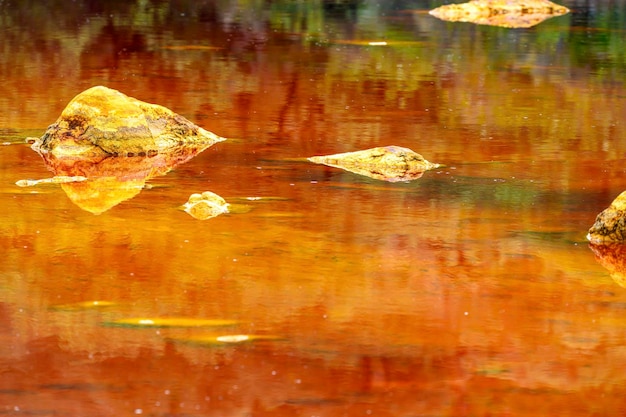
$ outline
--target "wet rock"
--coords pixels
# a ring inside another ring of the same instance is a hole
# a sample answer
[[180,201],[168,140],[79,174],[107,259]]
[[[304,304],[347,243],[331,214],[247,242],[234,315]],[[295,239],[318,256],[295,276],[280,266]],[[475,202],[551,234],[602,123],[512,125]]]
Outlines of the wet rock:
[[34,138],[32,148],[40,154],[47,166],[56,175],[51,179],[18,181],[18,186],[30,186],[42,183],[59,183],[70,199],[81,208],[97,215],[122,202],[135,196],[144,188],[149,179],[165,174],[178,165],[184,163],[212,145],[225,139],[205,130],[162,106],[143,102],[106,87],[97,86],[80,93],[69,103],[55,123],[49,127],[41,138]]
[[616,242],[626,243],[626,191],[620,194],[611,204],[608,208],[602,211],[596,218],[595,222],[588,232],[587,239],[591,242],[597,244]]
[[594,254],[597,262],[607,269],[612,279],[620,286],[626,288],[626,246],[622,243],[618,243],[598,244],[590,243],[589,247]]
[[201,220],[209,219],[225,213],[229,213],[229,204],[220,196],[207,190],[201,194],[195,193],[191,195],[186,203],[182,206],[183,210],[195,218]]
[[454,22],[465,22],[510,28],[528,28],[536,25],[551,17],[567,14],[569,9],[546,0],[473,0],[468,3],[444,5],[430,11],[430,14],[442,20]]
[[208,147],[225,139],[203,129],[181,116],[162,106],[143,102],[112,89],[97,85],[75,96],[63,111],[57,121],[49,127],[41,138],[36,140],[32,148],[41,153],[51,153],[60,157],[146,156],[153,156],[160,153],[172,151],[188,145]]
[[342,169],[361,175],[380,180],[391,182],[407,181],[416,179],[421,177],[425,171],[439,167],[440,165],[425,160],[423,156],[407,148],[395,146],[387,146],[358,151],[322,156],[315,156],[307,159],[312,162]]

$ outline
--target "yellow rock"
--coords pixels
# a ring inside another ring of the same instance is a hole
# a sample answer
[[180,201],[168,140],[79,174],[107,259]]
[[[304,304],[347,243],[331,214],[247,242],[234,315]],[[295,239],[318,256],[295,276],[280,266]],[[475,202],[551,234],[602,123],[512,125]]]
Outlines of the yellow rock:
[[34,141],[32,148],[40,154],[48,167],[56,176],[51,179],[18,181],[18,186],[30,186],[42,183],[59,183],[70,199],[81,208],[97,215],[122,202],[135,196],[143,189],[147,181],[155,176],[164,175],[176,166],[185,162],[212,145],[225,139],[205,130],[162,106],[143,102],[106,87],[97,86],[80,93],[69,103],[55,123],[49,127],[42,137]]
[[601,212],[596,218],[595,222],[588,232],[587,239],[594,244],[598,244],[616,242],[626,242],[626,191],[620,194],[611,204],[608,208]]
[[196,193],[192,194],[182,208],[186,212],[196,219],[203,220],[209,219],[225,213],[229,213],[229,204],[220,196],[207,190],[201,194]]
[[440,165],[425,160],[423,156],[407,148],[395,146],[387,146],[358,151],[322,156],[315,156],[307,159],[312,162],[342,169],[361,175],[380,180],[391,182],[407,181],[416,179],[421,177],[425,171],[439,167]]
[[466,3],[445,5],[430,11],[430,14],[442,20],[454,22],[465,22],[510,28],[528,28],[536,25],[551,17],[567,14],[569,9],[546,0],[473,0]]
[[203,129],[181,116],[162,106],[143,102],[115,90],[100,85],[84,91],[71,100],[56,122],[50,126],[41,138],[31,146],[40,153],[48,152],[60,157],[145,156],[153,156],[160,153],[174,151],[188,145],[208,147],[225,139]]

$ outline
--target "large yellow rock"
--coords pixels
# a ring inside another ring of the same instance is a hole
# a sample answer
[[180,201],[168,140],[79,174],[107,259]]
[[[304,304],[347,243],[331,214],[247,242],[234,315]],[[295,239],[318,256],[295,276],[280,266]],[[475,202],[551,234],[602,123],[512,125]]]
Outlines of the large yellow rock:
[[595,222],[588,232],[587,239],[591,242],[597,244],[620,242],[626,243],[626,191],[620,194],[611,204],[608,208],[602,211],[596,218]]
[[143,102],[112,89],[97,85],[81,93],[71,100],[56,122],[49,127],[41,138],[35,141],[32,148],[41,153],[48,152],[60,157],[86,157],[90,158],[105,156],[152,156],[164,152],[168,152],[190,145],[208,147],[225,139],[199,127],[183,117],[162,106]]
[[416,179],[421,177],[425,171],[439,167],[440,165],[425,160],[423,156],[407,148],[395,146],[387,146],[358,151],[322,156],[314,156],[307,159],[312,162],[342,169],[361,175],[380,180],[391,182],[407,181]]
[[466,3],[445,5],[432,10],[428,13],[442,20],[454,22],[466,22],[478,24],[512,28],[528,28],[536,25],[551,17],[563,15],[569,12],[569,9],[546,0],[473,0]]
[[178,165],[185,162],[212,145],[225,139],[199,127],[183,117],[162,106],[143,102],[107,87],[97,86],[84,91],[71,100],[56,122],[50,126],[42,137],[34,140],[32,148],[41,155],[49,169],[56,175],[52,178],[41,180],[20,180],[17,185],[28,186],[43,183],[59,183],[70,199],[81,208],[95,214],[100,214],[114,206],[137,195],[151,178],[165,174]]

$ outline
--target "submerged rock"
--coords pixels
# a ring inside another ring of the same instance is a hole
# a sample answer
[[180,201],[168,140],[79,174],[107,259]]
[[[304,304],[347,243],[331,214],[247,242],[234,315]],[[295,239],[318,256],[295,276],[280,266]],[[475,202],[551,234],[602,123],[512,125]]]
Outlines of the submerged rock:
[[445,5],[432,10],[428,13],[442,20],[454,22],[465,22],[510,28],[528,28],[536,25],[551,17],[567,14],[569,9],[546,0],[473,0],[466,3]]
[[611,204],[611,205],[600,213],[596,218],[595,222],[588,232],[587,239],[591,242],[597,244],[617,242],[626,243],[626,191],[620,194]]
[[183,210],[195,218],[201,220],[209,219],[225,213],[229,213],[229,204],[220,196],[207,190],[201,194],[195,193],[191,195],[186,203],[182,206]]
[[109,88],[97,85],[75,96],[63,111],[57,121],[49,127],[41,138],[36,140],[32,148],[41,153],[51,153],[60,157],[145,156],[153,156],[160,153],[172,151],[188,145],[208,147],[225,139],[201,128],[183,117],[160,105],[146,103]]
[[440,165],[425,160],[423,156],[407,148],[395,146],[387,146],[358,151],[322,156],[315,156],[307,159],[312,162],[342,169],[372,178],[390,182],[408,181],[420,178],[425,171],[439,167]]

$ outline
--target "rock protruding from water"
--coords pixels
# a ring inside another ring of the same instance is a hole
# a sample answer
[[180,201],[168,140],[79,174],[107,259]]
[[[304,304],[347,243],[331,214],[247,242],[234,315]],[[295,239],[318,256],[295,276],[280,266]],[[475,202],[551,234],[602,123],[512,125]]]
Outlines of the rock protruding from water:
[[526,28],[534,26],[552,17],[559,16],[569,13],[569,9],[546,0],[473,0],[466,3],[444,5],[430,11],[430,14],[442,20],[453,22],[465,22],[510,28]]
[[314,156],[307,159],[312,162],[342,169],[361,175],[380,180],[391,182],[410,181],[421,177],[425,171],[439,167],[439,164],[429,162],[421,155],[407,148],[396,146],[387,146],[358,151],[322,156]]
[[206,191],[200,194],[196,193],[192,194],[186,203],[182,206],[183,210],[195,218],[201,220],[206,220],[229,212],[229,204],[220,196],[209,191]]
[[41,138],[35,141],[32,148],[41,153],[51,153],[59,157],[143,156],[153,156],[160,153],[175,151],[188,145],[206,148],[225,139],[214,134],[196,125],[185,118],[160,105],[146,103],[109,88],[97,85],[75,96],[63,111],[57,121],[49,127]]
[[620,194],[611,204],[611,205],[599,214],[596,218],[595,222],[588,232],[587,239],[594,244],[613,243],[617,242],[626,243],[626,191]]

